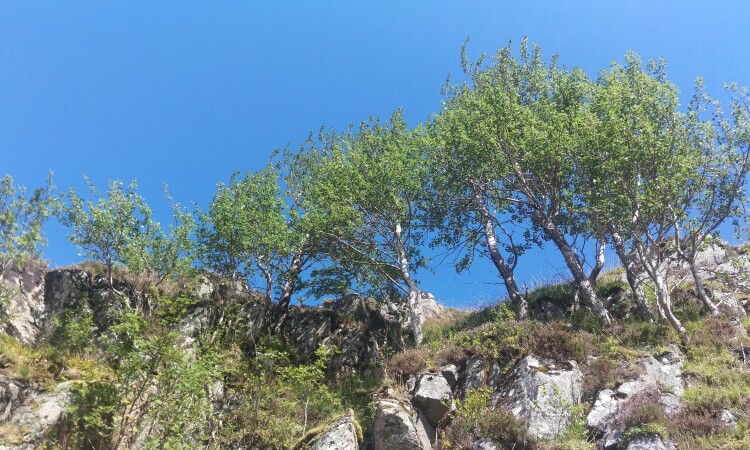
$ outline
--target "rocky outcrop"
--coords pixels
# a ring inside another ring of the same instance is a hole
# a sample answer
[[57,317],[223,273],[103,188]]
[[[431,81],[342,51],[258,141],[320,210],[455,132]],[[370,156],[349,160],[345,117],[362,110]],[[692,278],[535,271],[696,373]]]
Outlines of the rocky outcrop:
[[493,405],[501,404],[508,408],[517,418],[524,419],[528,422],[530,434],[540,438],[551,439],[559,436],[570,420],[573,407],[581,402],[583,376],[576,363],[572,361],[561,363],[528,355],[518,363],[505,383],[493,395]]
[[361,438],[353,411],[350,409],[344,415],[320,432],[305,445],[296,447],[299,449],[318,450],[358,450]]
[[38,445],[45,441],[60,423],[68,406],[72,400],[71,382],[60,383],[50,390],[46,391],[34,386],[29,386],[25,382],[0,375],[0,423],[4,423],[5,435],[0,437],[0,448],[17,449],[37,448]]
[[395,305],[353,295],[348,295],[337,299],[324,301],[322,305],[317,307],[302,306],[290,308],[289,315],[284,330],[285,335],[303,359],[308,361],[314,358],[315,350],[321,345],[335,345],[339,350],[330,365],[337,367],[360,367],[373,364],[379,355],[379,349],[384,347],[399,348],[403,346],[403,336],[407,335],[406,328],[406,312]]
[[392,399],[379,400],[376,406],[376,412],[373,430],[373,450],[431,450],[435,432],[425,419],[409,405]]
[[452,396],[451,388],[447,380],[441,375],[428,373],[423,375],[418,381],[412,401],[415,406],[426,418],[432,427],[437,427],[448,412],[455,408]]
[[36,341],[43,327],[46,314],[44,298],[44,280],[46,268],[41,266],[20,271],[11,266],[0,271],[0,323],[2,330],[26,345],[31,345]]

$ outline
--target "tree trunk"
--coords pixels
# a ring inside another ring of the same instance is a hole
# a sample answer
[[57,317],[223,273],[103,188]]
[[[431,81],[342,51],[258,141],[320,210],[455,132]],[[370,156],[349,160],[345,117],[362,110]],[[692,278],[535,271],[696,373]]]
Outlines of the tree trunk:
[[688,264],[695,283],[696,291],[699,299],[709,310],[712,315],[719,315],[719,309],[708,296],[706,292],[702,277],[699,272],[695,262],[695,257],[694,253],[689,255],[689,257],[684,258]]
[[415,281],[411,276],[409,269],[409,264],[405,249],[402,240],[402,231],[401,224],[397,223],[395,227],[396,247],[400,272],[402,277],[408,288],[408,307],[410,315],[410,331],[414,341],[414,345],[417,346],[421,344],[423,338],[422,333],[420,320],[416,310],[419,292]]
[[612,318],[602,303],[598,298],[589,277],[585,276],[582,264],[580,260],[566,240],[564,235],[555,224],[545,218],[540,220],[541,214],[537,213],[535,215],[542,227],[545,233],[554,243],[561,253],[579,291],[582,297],[584,302],[598,318],[608,324],[612,323]]
[[615,250],[625,271],[627,280],[631,290],[633,300],[636,306],[637,313],[644,319],[650,323],[654,323],[654,317],[647,304],[645,295],[642,284],[638,279],[637,274],[637,269],[632,256],[627,254],[622,237],[617,233],[612,233]]
[[682,337],[685,333],[685,329],[679,320],[674,315],[671,308],[671,299],[668,287],[662,276],[658,271],[654,271],[654,279],[657,289],[657,300],[662,308],[664,314],[668,320]]
[[507,263],[500,252],[498,247],[494,224],[490,214],[483,202],[478,198],[480,211],[483,221],[485,239],[491,259],[493,263],[503,279],[509,297],[514,307],[518,321],[529,320],[529,310],[527,300],[519,291],[514,275],[514,271]]
[[300,250],[293,255],[292,261],[286,273],[284,282],[281,289],[281,295],[277,306],[278,318],[273,333],[280,336],[288,316],[289,308],[292,294],[293,294],[300,271],[303,257],[303,252]]

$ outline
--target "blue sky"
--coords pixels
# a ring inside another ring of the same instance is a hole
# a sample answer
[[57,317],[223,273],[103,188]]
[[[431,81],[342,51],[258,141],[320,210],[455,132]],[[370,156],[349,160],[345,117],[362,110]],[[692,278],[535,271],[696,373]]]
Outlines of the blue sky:
[[[387,116],[401,106],[410,125],[418,124],[440,108],[440,88],[449,73],[459,74],[459,47],[471,35],[470,56],[491,53],[512,39],[517,43],[525,34],[549,56],[556,52],[565,66],[581,66],[592,76],[632,48],[646,58],[665,57],[670,79],[678,85],[686,103],[695,76],[703,76],[709,93],[718,94],[724,81],[750,85],[750,33],[746,28],[750,4],[745,1],[682,1],[536,1],[456,1],[360,2],[356,1],[242,2],[1,2],[0,10],[0,175],[11,174],[18,183],[33,187],[42,184],[48,170],[55,170],[57,186],[83,188],[84,173],[102,188],[108,179],[139,180],[141,193],[155,209],[169,212],[160,187],[166,182],[176,200],[207,205],[217,185],[235,170],[257,170],[265,164],[274,148],[300,145],[309,133],[325,125],[338,129],[373,116]],[[488,263],[477,265],[470,275],[455,277],[448,267],[420,276],[421,285],[448,304],[468,305],[497,298],[503,291]],[[565,271],[553,249],[528,254],[519,264],[519,279],[530,282],[559,277]],[[53,224],[49,228],[50,244],[44,253],[54,267],[78,261],[77,251],[64,240],[65,231]]]

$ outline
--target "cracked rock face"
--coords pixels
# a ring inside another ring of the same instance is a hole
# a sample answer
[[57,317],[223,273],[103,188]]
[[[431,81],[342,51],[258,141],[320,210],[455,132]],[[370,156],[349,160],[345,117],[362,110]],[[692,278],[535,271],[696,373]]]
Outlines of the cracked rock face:
[[353,411],[350,409],[344,415],[329,426],[326,430],[321,433],[306,447],[311,450],[359,450],[358,439]]
[[396,400],[387,399],[378,401],[373,431],[373,450],[428,450],[432,448],[430,436],[434,436],[434,431],[426,421],[422,420],[419,414],[409,406],[400,403]]
[[580,403],[582,392],[582,373],[575,362],[560,363],[532,356],[527,356],[521,360],[511,374],[506,385],[496,392],[493,398],[493,405],[504,404],[517,417],[528,421],[530,433],[539,438],[552,439],[560,435],[571,418],[572,407]]

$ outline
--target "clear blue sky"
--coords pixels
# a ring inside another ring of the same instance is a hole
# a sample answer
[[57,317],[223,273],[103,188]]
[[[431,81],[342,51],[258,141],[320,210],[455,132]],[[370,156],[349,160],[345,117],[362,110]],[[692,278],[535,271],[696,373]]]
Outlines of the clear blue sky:
[[[100,187],[109,179],[138,180],[144,196],[155,209],[168,212],[159,187],[167,182],[174,197],[185,204],[195,200],[205,208],[219,183],[236,170],[256,170],[265,164],[274,148],[297,145],[323,124],[339,129],[372,116],[387,116],[400,106],[412,126],[439,109],[441,86],[449,73],[459,73],[459,47],[471,35],[470,54],[491,53],[511,39],[517,42],[526,34],[549,56],[556,52],[565,66],[581,66],[592,76],[631,48],[647,58],[665,57],[670,78],[688,96],[695,76],[703,76],[710,93],[718,93],[724,81],[750,85],[750,32],[747,27],[750,5],[747,1],[534,1],[415,1],[370,2],[322,1],[146,2],[45,2],[5,1],[0,4],[0,175],[11,174],[21,185],[40,186],[49,170],[54,170],[58,187],[81,187],[84,173]],[[420,276],[421,286],[448,304],[465,305],[495,299],[503,290],[488,264],[475,266],[470,276],[454,277],[449,267]],[[564,270],[553,250],[530,254],[519,264],[520,280],[556,278]],[[79,261],[76,250],[64,240],[64,231],[53,225],[45,254],[55,267]]]

